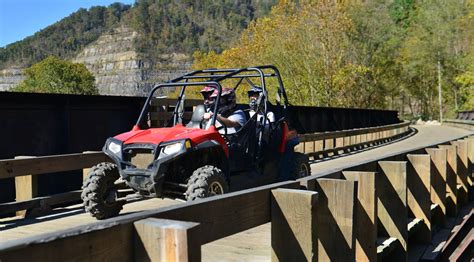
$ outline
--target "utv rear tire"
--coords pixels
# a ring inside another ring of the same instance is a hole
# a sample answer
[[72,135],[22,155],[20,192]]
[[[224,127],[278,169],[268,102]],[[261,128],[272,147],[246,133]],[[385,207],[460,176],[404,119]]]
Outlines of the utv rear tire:
[[303,153],[295,152],[294,158],[294,162],[293,179],[297,179],[309,176],[311,175],[311,168],[309,162],[309,157]]
[[227,193],[229,191],[229,187],[224,174],[221,169],[210,165],[206,165],[195,170],[192,175],[189,179],[187,184],[186,199],[189,201],[203,198],[215,195]]
[[111,163],[100,163],[90,169],[87,180],[84,181],[82,189],[83,189],[81,196],[86,213],[87,212],[97,219],[104,219],[118,215],[125,203],[116,201],[117,197],[117,192],[113,182],[119,179],[119,173],[116,165]]

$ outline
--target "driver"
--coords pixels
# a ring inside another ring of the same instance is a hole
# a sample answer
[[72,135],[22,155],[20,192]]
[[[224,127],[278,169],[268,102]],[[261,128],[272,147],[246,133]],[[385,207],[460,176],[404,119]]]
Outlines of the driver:
[[207,85],[209,86],[205,86],[200,92],[202,94],[204,101],[204,105],[207,113],[208,112],[213,109],[211,107],[214,103],[214,98],[212,98],[210,97],[216,89],[217,89],[215,85]]
[[[236,108],[236,97],[234,89],[230,88],[223,88],[219,102],[217,120],[221,122],[226,126],[227,130],[227,134],[231,134],[235,133],[245,124],[246,120],[245,113],[241,110]],[[218,91],[216,88],[210,97],[214,102],[217,97]],[[212,115],[212,112],[205,113],[203,118],[206,120],[210,119]]]

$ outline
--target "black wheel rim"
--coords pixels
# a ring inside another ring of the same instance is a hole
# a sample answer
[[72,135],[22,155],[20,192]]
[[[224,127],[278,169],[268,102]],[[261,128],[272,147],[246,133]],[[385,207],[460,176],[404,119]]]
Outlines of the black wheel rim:
[[300,178],[308,176],[309,174],[308,166],[304,164],[301,164],[299,169],[298,176]]
[[215,181],[209,185],[208,192],[209,196],[218,195],[223,194],[224,192],[223,187],[219,182]]

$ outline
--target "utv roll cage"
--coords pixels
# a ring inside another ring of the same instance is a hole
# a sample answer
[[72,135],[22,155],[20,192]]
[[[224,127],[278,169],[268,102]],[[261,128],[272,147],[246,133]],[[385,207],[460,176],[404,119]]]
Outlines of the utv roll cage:
[[[283,108],[285,109],[289,105],[287,97],[279,71],[274,65],[264,65],[245,68],[215,69],[196,70],[171,80],[166,83],[155,85],[151,90],[143,108],[137,121],[136,126],[140,126],[148,111],[150,104],[150,102],[156,90],[166,87],[182,87],[173,113],[173,125],[177,124],[179,112],[179,106],[183,98],[186,86],[198,86],[215,85],[218,91],[218,95],[214,104],[213,112],[216,112],[218,107],[222,88],[220,82],[227,79],[239,79],[238,83],[232,88],[236,89],[241,84],[244,79],[252,86],[255,86],[250,79],[253,78],[260,78],[260,84],[263,91],[263,96],[268,99],[268,96],[265,79],[276,77],[278,81],[278,88],[277,93],[279,97],[283,97]],[[211,125],[215,124],[217,114],[213,114],[211,121]],[[264,103],[264,113],[267,114],[267,103]],[[189,80],[194,80],[194,82]]]

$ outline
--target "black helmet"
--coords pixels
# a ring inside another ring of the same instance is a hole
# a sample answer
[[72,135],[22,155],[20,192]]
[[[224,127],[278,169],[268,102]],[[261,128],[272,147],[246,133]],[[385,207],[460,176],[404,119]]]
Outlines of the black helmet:
[[256,95],[260,96],[260,95],[263,91],[263,89],[257,86],[253,86],[248,92],[249,100],[249,106],[251,110],[257,110],[258,104],[258,98],[254,97],[254,95]]
[[[230,88],[224,88],[221,93],[219,104],[218,111],[219,114],[224,115],[230,114],[233,109],[235,108],[236,104],[236,97],[234,89]],[[213,94],[209,97],[214,99],[216,98],[218,94],[218,90],[217,89],[212,93]]]

